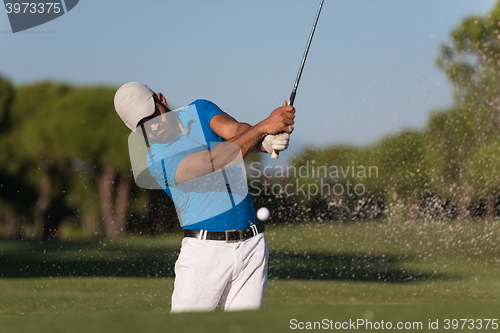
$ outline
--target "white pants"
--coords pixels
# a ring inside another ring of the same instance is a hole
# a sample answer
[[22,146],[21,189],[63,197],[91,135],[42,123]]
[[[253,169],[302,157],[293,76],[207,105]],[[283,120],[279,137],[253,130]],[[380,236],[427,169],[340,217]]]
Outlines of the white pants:
[[268,245],[265,237],[262,233],[248,239],[233,243],[228,243],[221,241],[200,240],[195,238],[185,237],[182,242],[181,252],[175,266],[175,276],[174,291],[172,297],[172,312],[195,311],[211,311],[215,309],[220,299],[222,311],[259,309],[262,305],[264,291],[267,283],[268,257]]

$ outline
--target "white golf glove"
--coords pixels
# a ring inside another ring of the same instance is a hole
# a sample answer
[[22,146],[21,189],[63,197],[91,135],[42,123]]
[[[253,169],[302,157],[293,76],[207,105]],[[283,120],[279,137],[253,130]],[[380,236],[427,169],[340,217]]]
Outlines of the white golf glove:
[[[289,142],[290,134],[286,133],[280,133],[282,134],[272,135],[267,135],[264,139],[262,143],[262,148],[268,153],[272,153],[273,150],[278,151],[283,151],[287,149],[289,145]],[[291,128],[292,132],[293,130],[293,125]]]

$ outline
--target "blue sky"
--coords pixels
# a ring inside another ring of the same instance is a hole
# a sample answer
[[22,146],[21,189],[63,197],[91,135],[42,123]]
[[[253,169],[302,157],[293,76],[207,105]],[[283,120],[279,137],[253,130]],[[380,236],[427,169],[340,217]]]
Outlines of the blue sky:
[[[180,107],[200,98],[210,99],[241,122],[255,123],[261,120],[290,95],[319,2],[315,0],[256,0],[250,1],[224,0],[147,1],[129,0],[113,1],[82,0],[72,11],[53,21],[23,32],[12,34],[6,13],[0,13],[0,74],[9,78],[17,85],[47,79],[82,85],[100,84],[115,87],[129,81],[140,81],[165,94],[171,105]],[[450,105],[452,90],[444,75],[435,65],[440,43],[449,43],[449,33],[467,15],[487,13],[494,5],[494,0],[422,0],[418,1],[380,0],[335,1],[326,0],[323,9],[302,78],[295,103],[297,109],[296,128],[291,141],[294,147],[340,143],[363,145],[372,143],[384,135],[406,128],[423,128],[430,112]]]

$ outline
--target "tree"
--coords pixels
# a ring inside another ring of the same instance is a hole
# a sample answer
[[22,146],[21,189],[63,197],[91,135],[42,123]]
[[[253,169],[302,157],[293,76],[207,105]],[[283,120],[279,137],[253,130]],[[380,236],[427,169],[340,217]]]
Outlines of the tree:
[[466,177],[469,159],[474,155],[475,150],[491,140],[498,140],[500,136],[500,78],[499,74],[500,66],[500,1],[491,12],[483,16],[472,16],[467,18],[451,33],[451,45],[441,45],[441,53],[436,64],[441,67],[455,87],[454,96],[454,106],[444,113],[436,113],[431,116],[428,129],[429,143],[429,153],[426,160],[431,172],[431,181],[443,196],[450,197],[459,210],[459,216],[467,216],[472,194],[471,180]]
[[[340,218],[373,218],[380,217],[383,213],[381,187],[378,179],[378,166],[373,164],[374,160],[371,154],[371,148],[362,148],[335,145],[330,147],[320,148],[310,148],[305,150],[292,159],[292,165],[297,172],[299,184],[304,184],[307,190],[305,194],[298,196],[299,201],[310,207],[316,217],[331,219]],[[307,173],[301,171],[309,170]]]
[[10,153],[14,148],[11,142],[7,139],[12,122],[12,116],[11,109],[15,94],[13,86],[7,79],[0,77],[0,145],[3,149],[0,149],[0,230],[4,236],[11,237],[17,237],[21,236],[21,221],[28,218],[29,211],[25,208],[36,201],[36,190],[25,181],[24,175],[27,170],[17,161],[13,159]]
[[469,215],[469,208],[471,201],[471,188],[469,180],[465,176],[465,172],[469,159],[478,145],[478,135],[481,135],[473,110],[469,108],[460,107],[456,107],[445,112],[436,112],[431,115],[425,134],[427,147],[425,157],[426,168],[429,173],[429,180],[432,187],[440,197],[450,201],[458,210],[458,217],[465,217]]
[[[85,222],[95,220],[95,214],[90,211],[100,211],[103,230],[106,236],[114,238],[124,235],[126,229],[127,213],[129,206],[130,184],[130,165],[126,143],[128,132],[114,112],[113,99],[115,89],[103,88],[74,88],[64,85],[46,82],[25,86],[18,88],[12,104],[11,117],[13,125],[5,136],[4,158],[6,162],[5,167],[11,175],[21,175],[20,179],[31,186],[37,185],[38,198],[32,207],[36,231],[45,238],[53,238],[57,236],[58,224],[69,214],[74,214],[75,210],[83,213]],[[86,223],[92,234],[99,234],[100,226],[92,223]],[[97,207],[92,202],[97,193],[99,203]],[[76,187],[80,189],[79,194],[75,194]]]
[[23,210],[29,212],[28,207],[33,207],[32,215],[35,223],[36,233],[47,238],[55,237],[56,227],[62,216],[58,213],[65,210],[57,208],[52,204],[62,200],[65,185],[65,177],[60,175],[67,166],[68,161],[61,155],[52,139],[53,134],[56,130],[54,123],[55,119],[51,102],[61,98],[70,90],[68,86],[43,83],[18,88],[13,99],[9,117],[10,125],[3,139],[5,162],[4,166],[9,174],[16,177],[24,186],[34,188],[37,195],[36,203],[30,206],[30,201],[24,201],[22,197],[17,196],[16,201],[24,205]]
[[409,212],[409,218],[419,218],[421,202],[425,196],[429,194],[430,190],[429,177],[427,169],[424,163],[424,157],[426,149],[425,144],[425,136],[423,132],[415,130],[405,130],[400,133],[384,138],[381,141],[371,148],[371,164],[379,166],[379,179],[373,179],[379,191],[383,194],[385,201],[394,213],[400,207]]
[[0,129],[0,133],[4,131],[8,124],[8,119],[13,98],[14,98],[14,90],[11,83],[7,79],[0,76]]
[[469,162],[469,166],[467,169],[467,177],[471,182],[473,194],[474,198],[484,199],[486,203],[485,211],[485,215],[491,218],[496,215],[496,203],[497,199],[500,194],[500,140],[492,140],[475,151]]
[[[91,173],[91,181],[98,195],[103,229],[106,236],[112,238],[122,237],[125,233],[130,197],[131,170],[127,145],[127,139],[129,132],[114,111],[113,99],[115,90],[107,88],[81,88],[75,89],[54,104],[55,110],[70,111],[72,115],[59,117],[62,122],[58,125],[57,137],[64,138],[64,143],[61,147],[61,153],[66,152],[72,160],[79,160],[83,165],[82,171]],[[99,225],[86,224],[92,234],[99,233]],[[91,221],[89,217],[85,219]]]

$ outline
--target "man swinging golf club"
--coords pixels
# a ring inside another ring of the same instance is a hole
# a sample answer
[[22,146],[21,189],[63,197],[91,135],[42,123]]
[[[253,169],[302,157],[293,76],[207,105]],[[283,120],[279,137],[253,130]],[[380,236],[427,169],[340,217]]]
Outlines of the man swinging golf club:
[[242,159],[250,152],[262,152],[282,151],[288,147],[289,135],[293,129],[295,109],[285,102],[265,119],[253,126],[237,121],[212,102],[205,100],[197,100],[185,107],[171,111],[163,94],[154,92],[142,83],[131,82],[119,87],[114,100],[116,112],[130,129],[143,135],[149,143],[148,167],[151,174],[175,203],[180,223],[185,232],[179,257],[175,266],[175,283],[172,298],[172,312],[214,310],[219,302],[224,311],[256,309],[262,307],[263,295],[267,282],[268,248],[263,225],[258,223],[246,183]]

